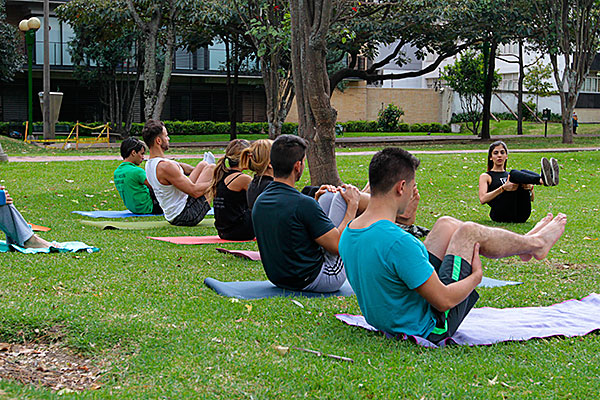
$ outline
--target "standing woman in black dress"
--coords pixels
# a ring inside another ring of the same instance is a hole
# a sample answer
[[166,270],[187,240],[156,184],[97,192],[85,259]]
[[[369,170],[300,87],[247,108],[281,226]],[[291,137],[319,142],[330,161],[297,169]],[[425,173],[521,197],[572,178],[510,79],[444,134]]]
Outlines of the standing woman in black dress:
[[510,173],[506,170],[508,155],[507,145],[501,141],[496,141],[490,145],[488,152],[487,172],[481,174],[479,180],[479,197],[481,204],[488,204],[490,208],[490,218],[496,222],[513,222],[517,223],[526,222],[531,213],[531,203],[534,198],[533,185],[556,186],[559,181],[559,168],[557,160],[553,158],[549,160],[543,156],[541,161],[542,173],[541,175],[529,170],[511,170]]

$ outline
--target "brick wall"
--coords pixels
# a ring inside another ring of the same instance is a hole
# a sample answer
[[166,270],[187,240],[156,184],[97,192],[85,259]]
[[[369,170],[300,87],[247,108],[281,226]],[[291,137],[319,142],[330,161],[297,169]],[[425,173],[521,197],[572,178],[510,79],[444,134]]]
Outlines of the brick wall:
[[[338,112],[338,122],[344,122],[354,120],[376,120],[380,109],[393,102],[405,111],[403,119],[405,123],[418,123],[447,122],[442,108],[444,103],[443,94],[431,89],[414,89],[380,88],[367,87],[363,82],[351,82],[349,87],[345,89],[343,93],[337,90],[332,97],[332,105]],[[296,105],[293,103],[286,122],[298,122]]]

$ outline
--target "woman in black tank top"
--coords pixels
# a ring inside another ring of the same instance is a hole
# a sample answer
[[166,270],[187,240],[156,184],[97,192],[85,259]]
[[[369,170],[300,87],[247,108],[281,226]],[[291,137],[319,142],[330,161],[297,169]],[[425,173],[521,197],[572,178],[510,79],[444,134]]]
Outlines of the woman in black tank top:
[[244,170],[249,169],[255,173],[254,177],[248,187],[247,194],[248,207],[252,209],[257,198],[273,180],[273,170],[270,161],[270,154],[273,140],[268,139],[261,139],[255,141],[247,148],[242,151],[240,159],[240,165]]
[[225,156],[218,161],[215,169],[211,191],[213,195],[213,204],[215,219],[215,226],[221,239],[234,240],[252,240],[255,236],[252,225],[251,212],[247,204],[246,193],[252,178],[241,172],[240,159],[241,152],[250,145],[248,141],[242,139],[238,139],[230,142],[226,149]]
[[[519,184],[508,180],[509,174],[506,170],[508,151],[505,144],[501,141],[492,143],[488,152],[488,171],[482,174],[479,179],[479,199],[482,204],[487,203],[490,207],[490,217],[493,221],[500,222],[526,222],[531,213],[531,202],[534,198],[533,183],[523,184]],[[523,173],[530,172],[538,177],[532,176],[533,181],[537,178],[539,184],[539,175],[529,171]]]

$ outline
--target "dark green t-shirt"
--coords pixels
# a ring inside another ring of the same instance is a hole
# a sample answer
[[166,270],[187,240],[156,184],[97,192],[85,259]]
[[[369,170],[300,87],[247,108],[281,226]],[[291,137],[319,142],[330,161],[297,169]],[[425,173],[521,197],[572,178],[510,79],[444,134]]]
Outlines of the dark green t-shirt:
[[313,240],[328,232],[335,227],[315,199],[304,195],[288,185],[278,182],[272,182],[257,199],[252,210],[252,218],[262,262],[268,279],[276,285],[285,288],[297,290],[302,289],[314,281],[319,273],[324,260],[324,250]]
[[114,183],[127,209],[136,214],[148,214],[152,213],[153,207],[153,203],[149,193],[149,188],[143,183],[146,179],[146,173],[143,169],[130,162],[122,162],[114,172]]

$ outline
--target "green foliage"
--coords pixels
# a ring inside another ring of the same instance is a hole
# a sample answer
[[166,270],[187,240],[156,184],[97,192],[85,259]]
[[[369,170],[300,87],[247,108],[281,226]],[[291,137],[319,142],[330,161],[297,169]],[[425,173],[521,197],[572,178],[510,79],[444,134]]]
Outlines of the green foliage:
[[547,97],[558,93],[553,89],[553,86],[550,80],[553,74],[553,67],[549,64],[544,64],[540,61],[529,68],[524,78],[524,85],[526,89],[535,101],[533,109],[538,113],[538,97]]
[[5,81],[12,81],[15,73],[20,71],[23,64],[26,60],[20,49],[22,40],[19,34],[18,29],[7,22],[4,7],[4,0],[2,0],[0,6],[0,82]]
[[366,121],[349,121],[341,123],[344,128],[344,132],[376,132],[378,129],[378,125],[377,121]]
[[404,111],[400,108],[394,104],[388,104],[385,108],[379,111],[378,116],[378,126],[379,130],[386,132],[391,132],[396,131],[398,123],[400,122],[400,118],[404,115]]
[[[446,66],[442,71],[441,76],[446,85],[459,94],[461,105],[466,115],[470,117],[468,121],[467,128],[474,134],[478,134],[479,124],[481,120],[480,105],[485,89],[485,79],[486,75],[483,54],[470,50],[466,50],[454,64]],[[497,88],[500,81],[500,75],[494,71],[494,80],[492,85],[492,89]]]

